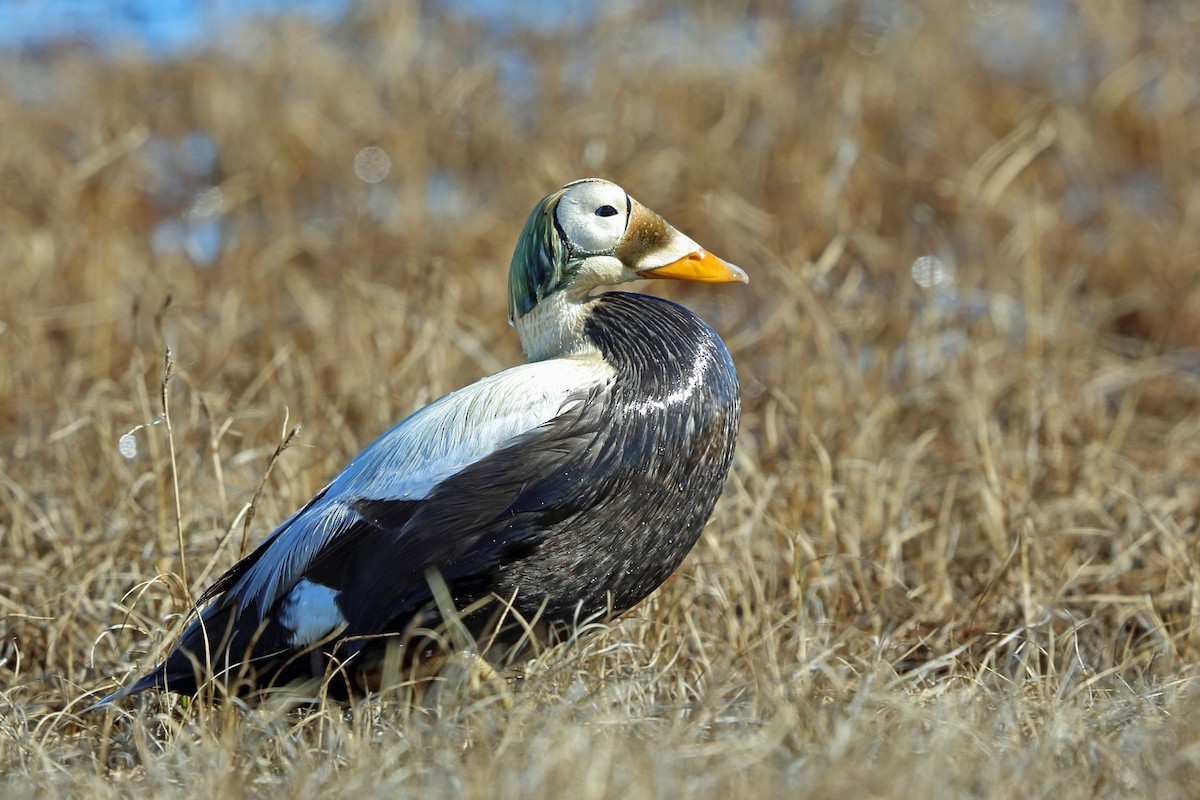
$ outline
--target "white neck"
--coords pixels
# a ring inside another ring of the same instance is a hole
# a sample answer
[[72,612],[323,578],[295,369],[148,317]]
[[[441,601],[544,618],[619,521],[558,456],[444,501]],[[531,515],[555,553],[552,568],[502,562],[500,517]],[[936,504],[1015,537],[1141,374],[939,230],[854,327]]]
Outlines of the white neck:
[[515,325],[525,353],[529,360],[535,362],[551,358],[578,355],[596,349],[584,336],[584,328],[589,306],[594,301],[588,298],[586,291],[580,292],[567,289],[553,293],[539,302],[528,312],[515,321]]

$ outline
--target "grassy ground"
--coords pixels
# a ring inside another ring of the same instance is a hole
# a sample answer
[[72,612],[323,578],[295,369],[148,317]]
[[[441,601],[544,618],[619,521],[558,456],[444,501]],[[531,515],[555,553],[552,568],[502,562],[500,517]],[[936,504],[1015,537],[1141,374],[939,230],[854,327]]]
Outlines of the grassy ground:
[[[817,21],[788,22],[776,4],[624,7],[568,29],[498,31],[403,4],[360,11],[335,31],[280,21],[231,39],[226,50],[162,62],[104,59],[70,46],[0,65],[0,776],[4,796],[410,795],[427,797],[1030,796],[1190,796],[1200,779],[1196,662],[1200,654],[1200,353],[1200,16],[1189,2],[1050,4],[930,3],[844,9]],[[607,176],[752,277],[749,287],[666,287],[723,333],[742,377],[746,411],[732,478],[703,539],[677,575],[623,622],[522,665],[504,685],[464,686],[417,705],[393,696],[304,714],[148,698],[115,715],[78,718],[89,699],[149,665],[194,595],[393,421],[442,393],[521,359],[506,319],[505,269],[522,220],[542,194],[586,174]],[[374,185],[355,177],[355,154],[370,144],[390,156],[390,173]],[[266,473],[279,441],[298,423],[303,429]],[[173,358],[165,425],[162,392],[166,348]],[[117,443],[131,430],[137,453],[125,459]]]

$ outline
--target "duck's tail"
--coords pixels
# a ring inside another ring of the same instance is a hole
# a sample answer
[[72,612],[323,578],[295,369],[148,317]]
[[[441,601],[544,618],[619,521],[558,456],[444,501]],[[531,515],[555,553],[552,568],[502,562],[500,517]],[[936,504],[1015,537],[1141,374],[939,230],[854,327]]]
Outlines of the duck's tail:
[[232,606],[223,608],[209,608],[186,629],[162,663],[149,673],[85,708],[81,713],[86,714],[112,705],[126,698],[144,691],[158,689],[184,694],[196,694],[203,678],[216,670],[204,666],[206,659],[203,654],[207,653],[209,659],[216,660],[227,651],[236,615]]

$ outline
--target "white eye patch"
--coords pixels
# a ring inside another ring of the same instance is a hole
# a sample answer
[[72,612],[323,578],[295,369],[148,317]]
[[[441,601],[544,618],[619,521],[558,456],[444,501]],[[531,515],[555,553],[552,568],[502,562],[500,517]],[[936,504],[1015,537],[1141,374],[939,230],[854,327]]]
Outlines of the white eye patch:
[[625,235],[628,219],[629,202],[625,191],[614,184],[603,181],[587,181],[570,186],[560,199],[555,213],[559,227],[574,250],[590,254],[610,253]]

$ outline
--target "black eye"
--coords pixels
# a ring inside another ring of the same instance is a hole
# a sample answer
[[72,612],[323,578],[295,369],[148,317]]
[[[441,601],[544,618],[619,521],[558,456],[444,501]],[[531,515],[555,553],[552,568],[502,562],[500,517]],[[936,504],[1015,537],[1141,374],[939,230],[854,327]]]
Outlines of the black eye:
[[617,209],[610,205],[605,204],[596,209],[596,215],[602,217],[610,217],[615,215],[618,213]]

